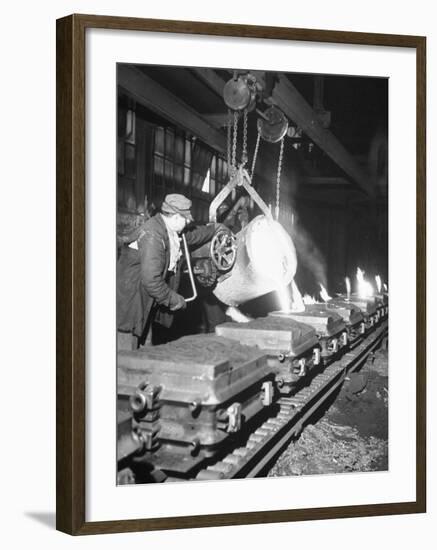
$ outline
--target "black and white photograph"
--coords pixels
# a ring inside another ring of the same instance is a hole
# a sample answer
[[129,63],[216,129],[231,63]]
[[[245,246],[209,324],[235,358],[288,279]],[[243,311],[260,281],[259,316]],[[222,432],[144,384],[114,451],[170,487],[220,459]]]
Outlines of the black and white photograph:
[[433,4],[422,0],[400,6],[392,0],[355,5],[343,0],[258,4],[244,0],[237,2],[80,0],[37,3],[20,0],[4,4],[2,33],[3,221],[2,312],[3,495],[1,545],[5,549],[88,550],[130,547],[221,550],[286,548],[351,550],[432,548],[437,518],[436,459],[437,377],[434,373],[437,289],[437,215],[437,185],[436,155],[437,37]]
[[201,481],[227,481],[231,479],[326,475],[388,471],[389,467],[389,378],[388,149],[389,78],[361,75],[298,73],[237,67],[223,68],[117,63],[117,162],[116,265],[117,485]]

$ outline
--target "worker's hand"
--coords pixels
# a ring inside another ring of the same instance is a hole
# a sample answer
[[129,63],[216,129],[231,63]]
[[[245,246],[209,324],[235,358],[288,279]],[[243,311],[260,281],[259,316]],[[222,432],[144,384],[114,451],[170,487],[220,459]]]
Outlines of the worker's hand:
[[186,302],[184,298],[180,295],[175,293],[172,299],[171,305],[170,306],[170,310],[172,311],[176,311],[187,308],[186,307]]
[[216,234],[219,230],[225,229],[223,230],[229,231],[229,228],[223,223],[215,223],[215,230]]

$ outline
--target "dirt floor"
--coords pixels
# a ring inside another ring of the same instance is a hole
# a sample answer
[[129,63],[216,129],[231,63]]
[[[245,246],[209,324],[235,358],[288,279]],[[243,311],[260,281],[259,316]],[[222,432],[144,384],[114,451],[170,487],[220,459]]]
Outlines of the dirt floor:
[[275,477],[287,475],[307,475],[366,471],[383,471],[388,469],[388,362],[387,351],[380,349],[368,361],[358,374],[351,375],[350,380],[346,381],[339,392],[323,411],[306,426],[298,439],[290,444],[270,471],[269,476]]

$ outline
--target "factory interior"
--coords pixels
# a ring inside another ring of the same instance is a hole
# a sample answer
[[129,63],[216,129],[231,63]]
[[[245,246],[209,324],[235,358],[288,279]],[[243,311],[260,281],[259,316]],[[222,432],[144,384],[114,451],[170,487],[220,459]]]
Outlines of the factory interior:
[[[230,180],[229,162],[246,168],[251,177],[252,186],[293,240],[297,255],[296,284],[302,295],[320,301],[321,284],[329,295],[345,292],[345,277],[349,278],[353,288],[358,267],[375,286],[375,275],[388,284],[388,79],[354,76],[264,72],[245,69],[224,69],[118,64],[118,126],[117,130],[118,178],[118,245],[131,229],[158,210],[167,193],[181,193],[191,199],[195,223],[208,223],[210,203]],[[234,232],[261,212],[256,203],[245,201],[245,189],[237,187],[220,206],[220,221],[231,218]],[[189,333],[207,332],[214,328],[205,316],[201,301],[208,302],[210,292],[200,285],[200,297],[175,319],[174,337]],[[241,305],[241,309],[255,317],[277,307],[273,296],[262,296]],[[188,276],[182,278],[180,294],[191,293]],[[246,105],[245,93],[250,90],[250,104]]]
[[119,64],[117,68],[118,97],[117,160],[117,302],[118,484],[386,470],[388,463],[388,79],[359,76],[277,73],[240,68],[222,69]]

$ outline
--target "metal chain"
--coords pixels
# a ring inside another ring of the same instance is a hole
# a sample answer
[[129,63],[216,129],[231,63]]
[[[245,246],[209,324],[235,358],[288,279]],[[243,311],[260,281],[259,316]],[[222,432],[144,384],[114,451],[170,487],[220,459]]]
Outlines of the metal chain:
[[276,189],[276,198],[275,215],[275,219],[278,220],[279,218],[279,214],[280,192],[280,182],[282,166],[283,159],[284,143],[284,138],[282,138],[280,144],[280,150],[278,166],[277,174]]
[[235,172],[236,170],[236,155],[237,143],[238,121],[238,113],[235,109],[233,112],[234,117],[233,120],[234,124],[233,125],[233,133],[232,154],[232,159],[231,170],[232,176]]
[[247,108],[245,108],[243,114],[243,139],[242,158],[242,162],[243,166],[247,163],[248,159],[247,150],[247,130],[248,116],[248,112]]
[[232,120],[232,116],[231,109],[228,109],[227,133],[227,167],[228,177],[230,177],[231,173],[231,138]]
[[252,161],[251,170],[250,174],[251,176],[252,181],[253,180],[255,169],[256,162],[259,148],[260,140],[261,135],[259,130],[258,130],[256,143]]

